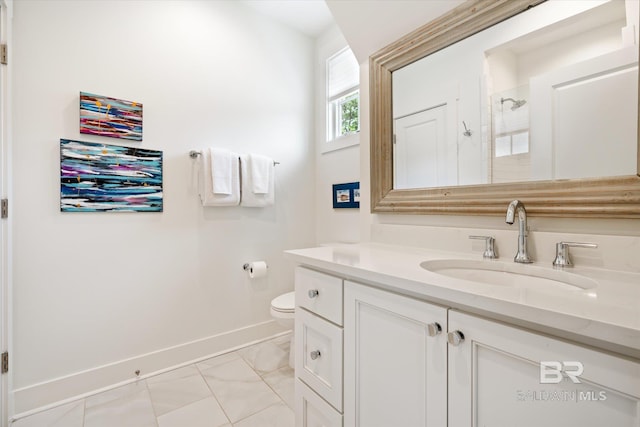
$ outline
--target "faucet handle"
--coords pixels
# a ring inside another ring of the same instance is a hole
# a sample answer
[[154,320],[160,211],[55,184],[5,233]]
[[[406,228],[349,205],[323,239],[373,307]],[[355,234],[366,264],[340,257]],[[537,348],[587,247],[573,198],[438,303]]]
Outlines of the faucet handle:
[[553,267],[558,268],[570,267],[573,265],[570,258],[569,253],[569,247],[597,248],[598,245],[593,243],[569,242],[560,242],[556,244],[556,256],[553,262]]
[[469,239],[485,240],[485,250],[483,254],[483,258],[488,259],[497,259],[498,257],[497,253],[495,249],[495,237],[490,236],[469,235]]

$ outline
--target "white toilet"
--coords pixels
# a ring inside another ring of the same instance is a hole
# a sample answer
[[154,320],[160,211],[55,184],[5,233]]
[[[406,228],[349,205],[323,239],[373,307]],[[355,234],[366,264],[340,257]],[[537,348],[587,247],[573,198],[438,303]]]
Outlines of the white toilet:
[[[280,295],[271,301],[271,306],[270,310],[272,317],[274,317],[279,324],[289,329],[294,329],[295,319],[295,292],[291,292]],[[289,364],[291,368],[295,368],[294,359],[294,341],[295,333],[293,333],[291,337],[289,359]]]

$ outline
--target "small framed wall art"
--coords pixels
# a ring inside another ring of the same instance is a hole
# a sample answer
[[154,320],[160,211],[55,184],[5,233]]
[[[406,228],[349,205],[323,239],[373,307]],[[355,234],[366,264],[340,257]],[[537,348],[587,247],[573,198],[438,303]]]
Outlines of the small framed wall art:
[[121,100],[104,96],[84,92],[80,92],[80,133],[89,134],[138,141],[142,141],[142,104],[137,102]]
[[333,208],[359,208],[360,198],[360,182],[351,182],[353,183],[333,184]]

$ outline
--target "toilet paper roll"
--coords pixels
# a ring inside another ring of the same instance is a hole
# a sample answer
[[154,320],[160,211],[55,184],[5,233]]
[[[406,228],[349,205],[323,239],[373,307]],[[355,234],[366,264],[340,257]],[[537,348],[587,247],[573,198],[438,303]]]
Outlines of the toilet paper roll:
[[250,263],[249,264],[248,271],[250,279],[265,277],[267,274],[268,265],[263,261],[255,261]]

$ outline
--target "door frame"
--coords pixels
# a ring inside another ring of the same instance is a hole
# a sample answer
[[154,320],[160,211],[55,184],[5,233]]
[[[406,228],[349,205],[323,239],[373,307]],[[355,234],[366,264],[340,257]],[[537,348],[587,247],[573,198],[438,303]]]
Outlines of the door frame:
[[[8,351],[11,357],[11,285],[12,280],[11,257],[11,206],[9,206],[9,217],[0,221],[0,352]],[[11,200],[11,184],[10,179],[11,163],[10,159],[11,151],[11,106],[10,76],[10,63],[6,65],[0,65],[0,198]],[[13,0],[0,0],[0,43],[7,45],[10,56],[11,44],[11,31],[13,8]],[[12,380],[11,365],[8,373],[0,375],[0,427],[7,427],[11,408],[9,396]]]

